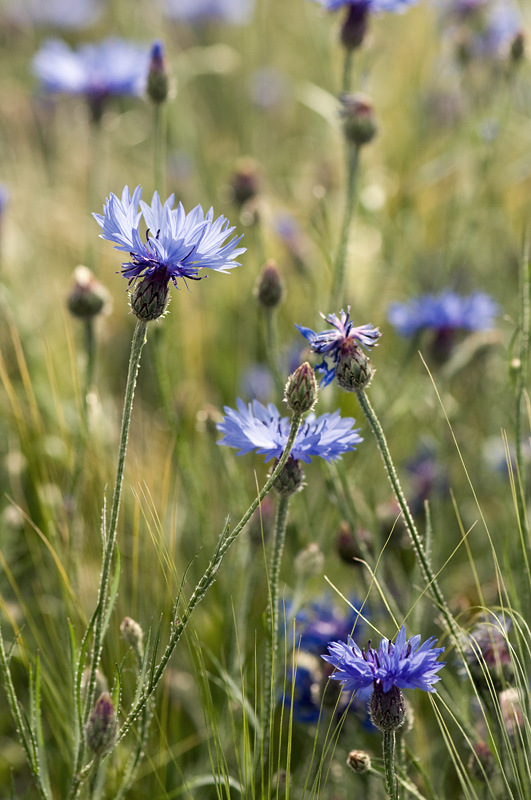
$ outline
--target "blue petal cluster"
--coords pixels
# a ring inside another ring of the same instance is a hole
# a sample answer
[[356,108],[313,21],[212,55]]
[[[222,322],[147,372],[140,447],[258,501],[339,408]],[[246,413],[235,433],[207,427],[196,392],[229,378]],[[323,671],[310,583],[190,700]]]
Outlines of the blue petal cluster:
[[[221,422],[217,424],[217,429],[225,435],[217,444],[238,448],[241,456],[252,451],[266,455],[266,462],[273,458],[279,458],[284,450],[288,437],[291,423],[289,417],[281,417],[276,407],[271,403],[265,406],[255,399],[248,406],[240,399],[237,400],[238,411],[225,406],[225,416]],[[354,418],[343,418],[338,411],[331,414],[327,413],[318,417],[312,413],[307,416],[297,435],[291,454],[293,458],[309,463],[312,456],[318,456],[329,462],[337,460],[346,452],[353,450],[362,440],[354,426],[355,422]]]
[[332,11],[338,9],[343,6],[359,8],[360,12],[401,12],[407,7],[416,4],[417,0],[315,0],[328,10]]
[[[101,238],[114,242],[116,249],[129,253],[133,259],[122,264],[122,274],[131,281],[157,274],[176,284],[177,278],[199,280],[199,270],[206,268],[225,273],[239,264],[234,259],[246,250],[237,246],[242,237],[235,237],[225,242],[234,230],[225,217],[221,216],[214,220],[212,207],[205,215],[200,205],[187,214],[180,202],[175,210],[173,193],[162,206],[158,193],[154,193],[150,206],[141,200],[142,188],[138,185],[131,196],[127,185],[120,199],[112,193],[105,203],[103,215],[93,214],[102,229]],[[140,225],[143,218],[144,229],[141,234]]]
[[340,681],[346,690],[356,691],[377,683],[385,694],[393,687],[404,689],[418,688],[428,692],[436,692],[432,685],[441,679],[436,673],[444,666],[444,662],[437,661],[438,657],[445,649],[432,647],[436,641],[433,636],[420,645],[421,636],[417,635],[406,641],[405,627],[402,626],[394,643],[387,639],[383,638],[377,651],[370,647],[370,642],[367,650],[361,650],[353,640],[349,638],[348,643],[338,641],[329,643],[328,648],[330,655],[322,655],[323,659],[337,668],[330,678]]
[[117,38],[109,38],[97,44],[83,44],[74,52],[63,40],[51,39],[46,41],[33,59],[33,71],[47,91],[86,95],[91,102],[100,102],[104,98],[111,95],[141,95],[145,88],[149,65],[150,52],[147,47]]
[[430,329],[440,332],[450,331],[459,329],[476,330],[487,330],[493,327],[494,320],[499,310],[497,303],[486,293],[477,292],[465,297],[459,295],[452,291],[445,291],[438,295],[426,294],[405,303],[391,303],[388,312],[388,320],[402,336],[410,337],[424,329]]
[[254,0],[163,0],[163,10],[171,18],[190,22],[195,24],[211,20],[219,21],[236,25],[243,24],[249,21],[254,10]]
[[[315,367],[316,371],[325,373],[321,383],[324,387],[333,380],[335,373],[335,368],[337,364],[346,340],[353,340],[368,348],[376,346],[381,335],[379,329],[367,324],[355,327],[350,319],[350,305],[346,311],[342,310],[339,319],[336,314],[320,315],[336,330],[327,330],[318,333],[309,328],[298,325],[294,325],[308,341],[313,352],[325,355],[323,361]],[[327,359],[331,359],[331,364],[327,363]]]
[[[319,656],[329,641],[337,639],[347,639],[352,633],[355,626],[358,633],[364,624],[355,606],[360,604],[354,597],[345,610],[334,605],[329,596],[325,596],[314,601],[298,611],[295,617],[295,645],[302,650]],[[291,637],[292,632],[289,620],[290,605],[286,602],[286,614],[290,629],[288,633]]]

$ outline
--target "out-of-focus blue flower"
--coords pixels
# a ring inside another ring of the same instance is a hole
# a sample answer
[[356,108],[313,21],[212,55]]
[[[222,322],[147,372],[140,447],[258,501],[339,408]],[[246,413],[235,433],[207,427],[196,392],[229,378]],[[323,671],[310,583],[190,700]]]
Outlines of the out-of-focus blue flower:
[[[198,280],[205,277],[198,274],[201,269],[209,269],[225,273],[239,264],[232,259],[245,252],[245,248],[236,248],[242,237],[236,236],[224,243],[234,230],[223,215],[215,220],[212,207],[205,215],[201,207],[197,206],[187,214],[180,202],[175,210],[173,193],[162,206],[158,193],[154,193],[150,206],[141,200],[142,188],[138,185],[131,196],[127,185],[123,190],[121,200],[112,193],[105,203],[103,215],[93,214],[102,229],[101,238],[115,243],[115,249],[129,253],[133,260],[122,263],[122,275],[131,281],[156,275],[176,284],[177,279]],[[142,219],[147,231],[139,231]]]
[[249,79],[250,93],[251,99],[257,107],[263,110],[267,110],[274,109],[284,102],[288,94],[288,88],[286,75],[279,70],[271,66],[265,66],[252,72]]
[[411,476],[412,494],[408,499],[413,514],[422,513],[425,501],[435,494],[442,494],[448,490],[448,478],[436,457],[436,453],[433,447],[424,445],[419,448],[416,456],[404,465]]
[[194,24],[212,20],[238,25],[247,23],[251,19],[254,9],[254,0],[162,0],[162,7],[165,13],[171,18],[190,22]]
[[402,336],[410,337],[425,329],[430,329],[440,333],[451,332],[459,329],[472,330],[490,330],[493,326],[495,317],[499,310],[497,303],[486,293],[479,292],[463,297],[451,291],[445,291],[438,295],[426,294],[405,303],[391,303],[388,312],[388,320]]
[[[225,435],[217,444],[238,448],[240,456],[253,451],[266,455],[266,462],[273,458],[279,458],[284,450],[288,437],[291,423],[288,417],[281,418],[279,411],[271,402],[266,407],[256,400],[247,405],[242,400],[237,399],[238,411],[225,406],[225,417],[217,426],[218,430]],[[337,460],[346,452],[353,450],[362,440],[354,426],[355,422],[354,418],[343,418],[338,411],[331,414],[327,413],[318,417],[312,412],[306,418],[297,435],[291,454],[291,458],[309,463],[312,456],[318,456],[329,462]]]
[[440,0],[437,4],[441,7],[443,16],[450,20],[450,30],[458,44],[458,50],[468,58],[502,58],[507,56],[513,43],[518,35],[522,33],[523,25],[521,15],[516,4],[508,0]]
[[301,652],[298,657],[294,676],[288,668],[286,685],[281,697],[281,701],[287,709],[293,709],[293,718],[297,723],[310,724],[318,721],[320,714],[320,680],[319,667],[314,658]]
[[95,115],[101,115],[103,104],[108,97],[126,95],[139,96],[144,92],[150,63],[150,51],[148,47],[116,38],[109,38],[97,44],[83,44],[74,52],[63,40],[51,39],[46,41],[33,59],[33,70],[46,91],[52,92],[85,95]]
[[[333,603],[330,597],[323,597],[301,608],[295,615],[295,647],[319,656],[331,640],[346,639],[351,636],[355,626],[357,633],[364,624],[356,608],[357,600],[353,599],[345,609],[339,608]],[[285,603],[285,611],[289,638],[293,636],[293,623],[290,619],[291,603]]]
[[0,183],[0,222],[10,199],[10,192],[8,188],[4,184]]
[[[320,332],[316,332],[309,328],[298,325],[294,325],[308,341],[313,352],[324,355],[323,361],[315,369],[324,374],[321,384],[325,387],[333,380],[337,363],[346,344],[350,347],[354,341],[367,348],[376,346],[381,335],[379,329],[367,324],[355,327],[350,319],[350,305],[346,312],[342,309],[339,319],[335,314],[321,315],[335,330],[328,330]],[[327,359],[331,361],[330,365]]]
[[249,399],[256,399],[262,402],[267,402],[272,396],[275,386],[273,377],[269,368],[263,364],[254,364],[249,367],[243,372],[240,383],[243,395]]
[[95,22],[101,14],[102,6],[98,0],[11,0],[5,9],[8,16],[12,21],[19,25],[50,26],[57,28],[74,30],[87,27]]
[[367,12],[401,12],[407,7],[416,4],[419,0],[315,0],[328,10],[332,11],[344,6],[349,7],[353,7],[359,9],[360,13]]
[[383,638],[377,651],[369,645],[364,651],[350,638],[347,643],[340,641],[330,642],[328,646],[329,655],[322,655],[323,659],[337,668],[330,678],[341,682],[347,691],[357,691],[373,684],[380,686],[383,693],[387,693],[391,688],[408,689],[418,688],[431,693],[436,692],[432,685],[441,679],[436,673],[444,666],[444,662],[437,661],[438,656],[445,650],[433,646],[437,639],[432,636],[421,645],[421,638],[418,634],[407,641],[404,625],[394,641]]

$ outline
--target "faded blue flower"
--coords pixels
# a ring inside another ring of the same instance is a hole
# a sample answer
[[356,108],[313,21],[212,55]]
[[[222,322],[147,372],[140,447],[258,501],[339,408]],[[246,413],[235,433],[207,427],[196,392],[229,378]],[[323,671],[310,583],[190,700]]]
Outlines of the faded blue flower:
[[330,642],[328,646],[329,655],[322,655],[323,659],[337,668],[330,678],[341,682],[347,691],[358,691],[371,685],[378,686],[385,694],[393,687],[400,689],[411,689],[418,688],[431,693],[436,692],[432,685],[441,679],[437,673],[445,664],[436,660],[445,649],[432,647],[437,640],[432,636],[421,645],[421,636],[417,635],[406,641],[405,627],[402,626],[394,643],[387,639],[383,638],[377,651],[369,645],[362,651],[350,637],[347,643],[342,641]]
[[11,20],[20,25],[51,26],[58,28],[75,30],[86,27],[94,23],[101,14],[102,4],[97,0],[45,0],[11,0],[6,5],[6,13]]
[[509,0],[437,0],[436,4],[441,7],[443,16],[455,23],[449,29],[458,45],[458,51],[467,58],[504,58],[508,56],[511,46],[523,31],[523,21],[517,5]]
[[367,324],[355,327],[350,319],[350,305],[346,311],[342,310],[339,319],[335,314],[321,315],[335,330],[327,330],[318,333],[309,328],[298,325],[294,325],[308,341],[313,352],[324,355],[323,361],[315,367],[316,371],[325,373],[321,383],[324,386],[328,385],[334,378],[336,366],[345,347],[351,348],[353,343],[358,343],[367,348],[376,346],[381,335],[379,329]]
[[417,3],[419,0],[315,0],[330,11],[336,10],[344,6],[349,7],[353,7],[361,13],[368,12],[401,12],[406,8]]
[[464,297],[459,295],[452,291],[445,291],[438,295],[426,294],[405,303],[391,303],[388,312],[388,320],[402,336],[410,337],[425,329],[430,329],[440,333],[446,333],[460,329],[473,330],[490,330],[493,326],[495,317],[499,311],[498,304],[487,294],[480,291]]
[[81,44],[77,51],[72,50],[66,42],[56,39],[47,40],[33,58],[33,70],[45,90],[51,92],[84,95],[87,99],[95,118],[101,117],[104,104],[108,97],[128,95],[139,96],[144,92],[150,63],[150,52],[148,47],[116,38],[109,38],[97,44]]
[[[284,450],[288,437],[291,423],[288,417],[281,417],[276,407],[270,402],[266,407],[256,400],[247,405],[242,400],[237,399],[238,411],[225,406],[225,417],[217,426],[218,430],[225,435],[218,444],[240,449],[239,456],[254,451],[266,455],[266,462],[274,458],[279,458]],[[354,418],[343,418],[338,411],[331,414],[327,413],[317,417],[313,412],[307,416],[297,435],[291,454],[291,458],[309,463],[312,456],[318,456],[330,462],[337,460],[346,452],[353,450],[362,440],[354,426],[355,422]]]
[[190,22],[194,24],[214,20],[236,25],[247,23],[251,19],[254,9],[254,0],[163,0],[162,5],[164,12],[171,18]]
[[[200,205],[187,214],[180,202],[175,210],[173,193],[162,206],[158,193],[154,193],[151,206],[141,200],[142,187],[138,185],[131,196],[127,185],[120,200],[113,192],[105,202],[103,215],[93,214],[102,229],[101,238],[115,243],[115,249],[129,253],[132,260],[122,264],[122,274],[131,282],[139,278],[156,277],[159,281],[171,279],[175,286],[177,279],[190,280],[199,280],[203,277],[198,274],[201,269],[209,269],[225,273],[240,264],[233,260],[246,250],[237,246],[242,237],[235,236],[227,242],[234,229],[223,215],[215,220],[212,207],[205,215]],[[141,221],[144,227],[140,231]]]
[[[300,609],[295,616],[295,642],[296,647],[319,656],[330,640],[345,639],[352,635],[354,626],[358,634],[364,623],[356,608],[359,603],[354,597],[345,609],[336,607],[329,596],[323,596]],[[285,611],[289,637],[293,635],[293,623],[290,619],[291,603],[285,601]]]

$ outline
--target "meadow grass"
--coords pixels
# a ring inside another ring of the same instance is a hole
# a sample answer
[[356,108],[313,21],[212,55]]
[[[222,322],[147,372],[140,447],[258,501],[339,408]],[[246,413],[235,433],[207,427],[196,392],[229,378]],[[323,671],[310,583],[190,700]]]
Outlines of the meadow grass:
[[[531,163],[528,121],[530,78],[528,61],[487,53],[459,63],[450,23],[427,0],[401,14],[373,15],[368,40],[354,53],[350,86],[370,94],[379,132],[357,152],[350,199],[339,97],[344,81],[344,53],[337,36],[340,17],[306,0],[259,0],[249,25],[169,23],[156,3],[113,1],[90,29],[67,31],[12,22],[7,7],[0,8],[1,180],[10,191],[0,228],[0,622],[3,642],[0,729],[0,797],[11,798],[362,798],[531,798],[531,701],[531,533],[529,523],[529,199]],[[217,446],[223,409],[254,398],[245,375],[258,364],[268,373],[260,401],[273,403],[289,417],[281,386],[302,362],[320,363],[294,325],[325,329],[318,312],[337,314],[349,304],[355,326],[371,322],[383,335],[369,356],[376,373],[366,391],[345,392],[335,383],[320,389],[315,413],[354,417],[364,441],[332,465],[317,457],[304,466],[305,487],[289,499],[279,577],[273,559],[277,499],[263,456]],[[227,216],[247,249],[237,270],[172,287],[168,315],[148,323],[132,409],[114,546],[109,543],[123,401],[135,320],[120,270],[123,256],[99,236],[92,212],[101,213],[105,198],[141,184],[147,202],[155,191]],[[396,735],[395,788],[390,791],[381,733],[367,720],[367,699],[341,692],[320,656],[345,624],[361,648],[395,636],[403,623],[410,636],[436,637],[445,650],[436,693],[406,690],[406,721]],[[31,71],[32,58],[49,35],[64,36],[71,45],[115,35],[150,45],[162,39],[172,90],[157,111],[147,97],[110,97],[100,124],[92,123],[85,98],[44,94]],[[432,330],[404,339],[387,320],[389,303],[450,289],[462,295],[486,291],[500,307],[492,329],[457,332],[443,353]],[[113,305],[89,324],[68,313],[67,302],[76,265],[85,264],[108,291]],[[117,712],[117,742],[108,753],[92,753],[85,734],[104,682]],[[381,422],[409,511],[397,501],[366,417],[366,397]],[[275,310],[261,308],[256,289],[266,260],[275,259],[284,291]],[[255,160],[259,184],[255,197],[238,204],[233,186],[243,156]],[[125,616],[144,630],[139,652],[119,631]],[[345,764],[352,750],[370,755],[370,766],[358,775]],[[108,547],[108,586],[101,589],[102,552]],[[320,653],[308,645],[309,630],[324,639]],[[421,453],[428,473],[410,468]]]

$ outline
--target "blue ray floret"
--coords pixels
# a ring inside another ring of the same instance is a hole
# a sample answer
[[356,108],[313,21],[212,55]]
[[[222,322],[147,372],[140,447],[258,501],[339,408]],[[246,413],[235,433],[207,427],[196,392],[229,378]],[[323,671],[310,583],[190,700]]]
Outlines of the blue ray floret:
[[357,9],[362,13],[377,12],[400,12],[409,6],[416,4],[417,0],[315,0],[328,10],[332,11],[340,8],[344,6],[349,7],[353,7]]
[[[350,318],[350,306],[348,306],[347,311],[341,310],[339,319],[336,314],[320,315],[336,330],[329,330],[318,332],[300,325],[294,325],[308,341],[313,352],[324,355],[323,361],[314,369],[325,374],[320,384],[326,387],[333,379],[338,361],[346,343],[356,342],[365,347],[369,348],[377,345],[382,332],[370,324],[355,327]],[[327,359],[331,361],[330,365]]]
[[[271,403],[265,406],[255,399],[247,406],[239,397],[237,401],[238,411],[228,407],[224,408],[225,416],[221,422],[217,424],[217,430],[226,435],[217,443],[240,449],[238,455],[243,455],[253,451],[266,455],[266,462],[273,458],[279,458],[284,450],[288,437],[291,423],[289,417],[281,417],[277,408]],[[355,422],[354,418],[343,418],[338,411],[331,414],[327,413],[317,417],[313,412],[307,416],[297,435],[290,457],[309,463],[312,456],[318,456],[329,462],[337,460],[346,452],[353,450],[362,440],[354,426]]]
[[347,643],[338,641],[328,643],[329,655],[322,655],[323,659],[337,668],[330,678],[341,682],[345,690],[357,691],[373,684],[379,686],[385,694],[393,687],[401,689],[411,689],[418,688],[431,693],[436,692],[432,685],[441,679],[436,673],[444,666],[444,662],[437,661],[438,656],[445,650],[433,646],[437,639],[431,637],[422,644],[420,634],[406,640],[405,626],[402,626],[394,643],[384,637],[377,651],[369,646],[362,651],[350,637]]
[[388,312],[388,320],[402,336],[410,337],[425,329],[430,329],[440,333],[462,329],[474,331],[491,329],[494,324],[494,320],[499,311],[498,305],[488,294],[481,292],[476,292],[468,296],[461,296],[452,291],[445,291],[437,295],[433,294],[426,294],[403,303],[391,303]]
[[113,95],[140,95],[144,92],[149,66],[150,53],[147,46],[116,38],[109,38],[99,43],[91,44],[82,44],[76,51],[72,50],[66,42],[56,39],[47,40],[35,56],[33,62],[33,69],[46,91],[54,92],[85,95],[92,103],[96,102],[100,103],[106,97]]
[[[141,200],[142,188],[138,185],[131,196],[127,185],[123,190],[121,199],[111,193],[104,205],[104,215],[93,214],[102,229],[101,238],[115,243],[115,249],[129,253],[132,259],[122,264],[122,274],[131,282],[139,278],[154,277],[176,283],[177,279],[200,280],[199,270],[207,269],[225,273],[240,264],[234,259],[246,250],[237,246],[242,237],[235,236],[227,242],[234,229],[225,217],[221,216],[215,220],[212,207],[205,215],[200,205],[187,214],[180,202],[175,209],[173,193],[162,206],[158,193],[154,193],[151,206]],[[144,231],[139,230],[142,222]]]

